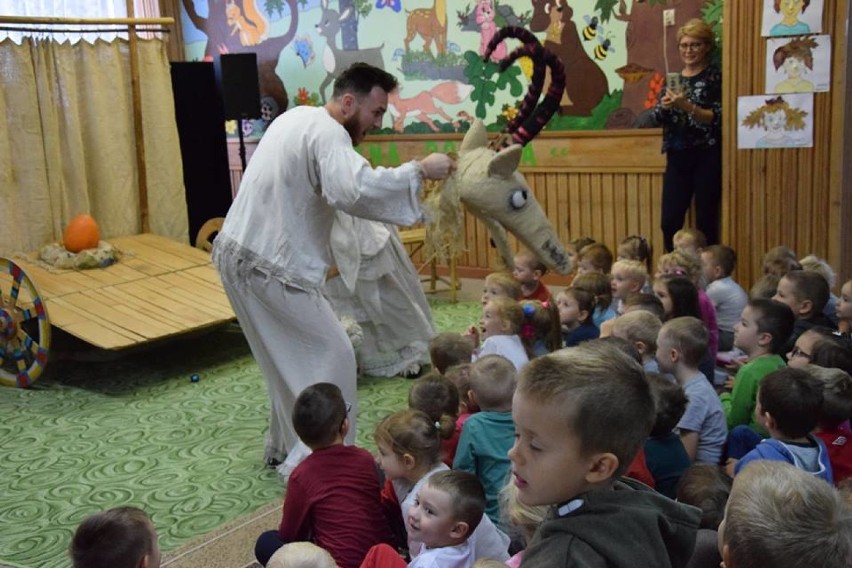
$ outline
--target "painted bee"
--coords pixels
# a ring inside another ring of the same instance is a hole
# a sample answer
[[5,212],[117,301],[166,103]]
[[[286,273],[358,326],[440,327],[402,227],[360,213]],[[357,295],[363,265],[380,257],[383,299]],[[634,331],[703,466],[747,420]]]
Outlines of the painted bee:
[[609,37],[605,38],[598,36],[599,45],[595,46],[593,51],[595,60],[603,61],[606,59],[609,52],[616,52],[615,48],[612,46],[612,42]]
[[598,17],[594,16],[590,18],[588,15],[584,15],[584,19],[588,25],[582,30],[582,34],[585,41],[589,41],[596,37],[598,31],[604,32],[602,26],[600,26]]

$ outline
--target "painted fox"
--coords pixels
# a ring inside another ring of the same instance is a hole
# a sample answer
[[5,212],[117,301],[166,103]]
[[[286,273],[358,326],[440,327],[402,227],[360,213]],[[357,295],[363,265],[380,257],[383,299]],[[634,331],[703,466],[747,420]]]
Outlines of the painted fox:
[[446,104],[457,104],[468,98],[474,87],[454,81],[448,81],[439,84],[431,89],[422,92],[411,98],[400,98],[399,89],[389,95],[388,109],[393,119],[393,128],[399,133],[403,132],[405,118],[410,115],[420,121],[425,123],[435,132],[440,131],[428,115],[435,114],[458,128],[458,123],[443,110],[435,105],[436,101]]
[[233,1],[226,2],[226,8],[227,22],[231,30],[231,35],[238,33],[240,42],[243,46],[249,46],[256,45],[267,39],[268,22],[255,5],[255,0],[244,0],[242,4],[242,9]]

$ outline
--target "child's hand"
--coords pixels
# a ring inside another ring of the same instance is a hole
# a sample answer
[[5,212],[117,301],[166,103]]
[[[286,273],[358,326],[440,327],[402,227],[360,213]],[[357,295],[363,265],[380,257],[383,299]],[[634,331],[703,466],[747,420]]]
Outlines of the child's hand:
[[463,335],[471,340],[473,344],[474,349],[479,348],[480,336],[479,328],[475,325],[471,325],[468,329]]
[[727,475],[732,478],[734,477],[734,473],[735,467],[738,461],[738,459],[728,458],[724,467],[724,470]]
[[734,383],[735,379],[733,376],[728,376],[725,381],[723,387],[724,389],[728,391],[732,391],[734,387]]

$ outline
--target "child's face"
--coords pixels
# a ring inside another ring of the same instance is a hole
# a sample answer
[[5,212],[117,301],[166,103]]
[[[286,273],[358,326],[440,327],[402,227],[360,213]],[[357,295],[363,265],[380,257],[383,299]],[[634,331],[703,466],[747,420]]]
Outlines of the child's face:
[[565,247],[566,253],[570,260],[572,267],[575,271],[578,270],[579,255],[577,249],[573,245],[569,245]]
[[530,262],[524,257],[516,257],[514,260],[514,267],[512,273],[514,279],[523,285],[533,284],[539,280],[541,276],[540,271],[534,270]]
[[719,266],[713,254],[709,252],[701,252],[702,270],[702,274],[704,279],[708,284],[718,279],[722,278],[719,268]]
[[481,338],[483,341],[489,337],[496,335],[505,335],[509,332],[508,327],[499,315],[494,305],[490,301],[483,306],[483,314],[480,322],[481,332]]
[[580,258],[578,266],[578,274],[593,273],[603,273],[603,271],[594,265],[592,261],[585,258]]
[[752,354],[760,347],[759,342],[761,334],[758,330],[757,322],[758,314],[751,306],[746,306],[743,311],[740,320],[734,325],[734,346],[740,349],[748,355]]
[[665,284],[661,282],[655,282],[653,286],[653,292],[660,300],[663,306],[664,316],[669,316],[673,310],[673,303],[671,297]]
[[795,368],[803,368],[811,362],[814,348],[819,339],[819,334],[806,331],[799,336],[796,341],[792,350],[787,353],[786,357],[788,361],[788,366]]
[[638,292],[641,288],[641,284],[634,278],[628,274],[622,269],[617,268],[612,271],[611,289],[613,298],[624,299],[631,294]]
[[377,443],[379,455],[379,465],[388,479],[396,479],[405,477],[406,469],[400,458],[385,444]]
[[793,283],[785,276],[781,278],[778,284],[776,292],[772,299],[788,305],[792,310],[796,318],[799,318],[806,314],[802,314],[803,304],[796,296]]
[[837,316],[839,320],[852,321],[852,279],[851,281],[846,282],[841,289],[841,293],[837,303]]
[[484,305],[492,299],[499,297],[509,297],[509,295],[504,287],[500,285],[486,280],[481,299],[482,306]]
[[421,489],[415,498],[413,506],[409,510],[406,521],[406,529],[410,540],[421,542],[429,548],[449,546],[457,544],[459,538],[465,535],[458,532],[458,525],[452,505],[452,499],[448,493],[431,487],[428,482]]
[[579,308],[579,304],[573,296],[566,294],[559,294],[557,297],[557,306],[560,320],[560,324],[568,326],[577,325],[581,318],[581,312]]
[[563,405],[556,403],[544,404],[529,399],[522,393],[516,393],[513,398],[512,413],[516,429],[514,444],[508,453],[519,501],[530,506],[555,504],[565,502],[588,490],[590,484],[585,477],[592,467],[592,457],[582,452],[580,438],[564,424],[571,419],[566,414]]
[[672,373],[675,369],[675,365],[672,359],[672,346],[667,336],[667,334],[661,331],[657,339],[657,348],[655,356],[659,366],[660,371],[668,373]]

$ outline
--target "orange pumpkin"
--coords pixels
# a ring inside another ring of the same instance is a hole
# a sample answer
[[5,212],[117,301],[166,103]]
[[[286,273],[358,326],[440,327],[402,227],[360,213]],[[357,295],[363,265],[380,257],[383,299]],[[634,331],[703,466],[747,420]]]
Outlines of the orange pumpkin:
[[82,214],[72,219],[66,227],[63,236],[63,245],[69,252],[78,253],[83,250],[97,247],[99,243],[99,229],[95,220],[89,214]]

